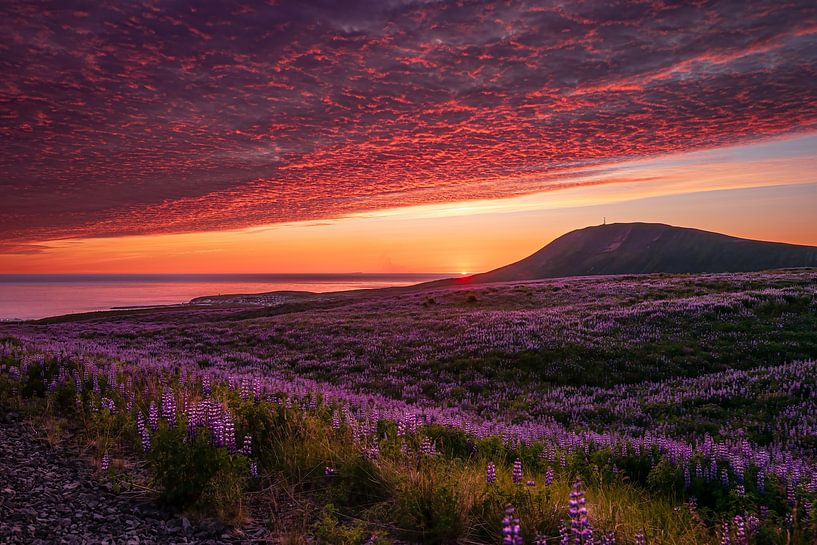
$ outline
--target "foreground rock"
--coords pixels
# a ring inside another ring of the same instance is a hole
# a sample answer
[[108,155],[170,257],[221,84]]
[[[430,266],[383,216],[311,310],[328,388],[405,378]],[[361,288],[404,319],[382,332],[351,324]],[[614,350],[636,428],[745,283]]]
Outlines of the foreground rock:
[[113,493],[105,483],[95,479],[93,468],[69,448],[53,448],[41,439],[33,428],[16,415],[0,407],[0,544],[80,544],[85,545],[220,544],[256,543],[261,541],[261,529],[244,532],[230,529],[218,522],[192,523],[187,519],[161,511],[147,501]]

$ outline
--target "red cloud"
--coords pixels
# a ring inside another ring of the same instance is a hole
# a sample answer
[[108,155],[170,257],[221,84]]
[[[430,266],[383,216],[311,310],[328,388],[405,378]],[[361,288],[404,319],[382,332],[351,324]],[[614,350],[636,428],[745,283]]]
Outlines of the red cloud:
[[262,223],[322,218],[381,207],[517,195],[559,186],[559,180],[578,166],[713,147],[769,136],[814,129],[817,125],[817,13],[813,2],[721,2],[711,7],[594,1],[557,5],[470,2],[450,4],[364,2],[313,6],[306,2],[208,4],[194,3],[6,3],[0,10],[0,126],[3,197],[0,207],[0,238],[10,241],[234,228]]

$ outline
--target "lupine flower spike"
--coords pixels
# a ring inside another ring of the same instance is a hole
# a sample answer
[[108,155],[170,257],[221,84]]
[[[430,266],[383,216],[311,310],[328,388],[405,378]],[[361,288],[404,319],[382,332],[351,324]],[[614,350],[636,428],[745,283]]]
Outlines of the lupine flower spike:
[[523,545],[523,540],[521,534],[521,528],[519,519],[515,515],[515,509],[511,504],[507,504],[505,510],[505,516],[503,519],[503,545]]

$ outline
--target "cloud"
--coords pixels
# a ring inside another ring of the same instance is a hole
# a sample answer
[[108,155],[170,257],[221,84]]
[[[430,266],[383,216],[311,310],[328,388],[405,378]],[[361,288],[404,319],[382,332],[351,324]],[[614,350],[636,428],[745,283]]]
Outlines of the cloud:
[[6,3],[0,9],[0,186],[0,239],[17,241],[230,229],[277,222],[325,219],[382,208],[515,196],[562,186],[564,177],[621,161],[727,145],[817,129],[817,9],[813,2],[721,2],[692,6],[639,1],[552,3],[386,1],[341,3],[151,2],[83,2]]
[[31,255],[45,253],[49,248],[48,246],[39,244],[11,243],[0,243],[0,255]]

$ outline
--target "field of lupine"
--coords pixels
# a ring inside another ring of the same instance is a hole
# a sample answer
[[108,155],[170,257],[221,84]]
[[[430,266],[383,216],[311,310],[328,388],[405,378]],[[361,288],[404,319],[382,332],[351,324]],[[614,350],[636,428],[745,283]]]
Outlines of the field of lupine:
[[813,544],[817,538],[817,300],[817,271],[785,271],[764,273],[566,279],[451,288],[391,290],[303,297],[266,306],[223,299],[214,304],[79,316],[0,326],[0,400],[52,417],[74,420],[95,452],[101,478],[123,480],[121,459],[144,460],[158,502],[193,513],[216,514],[239,523],[248,516],[264,522],[281,543],[316,543]]

